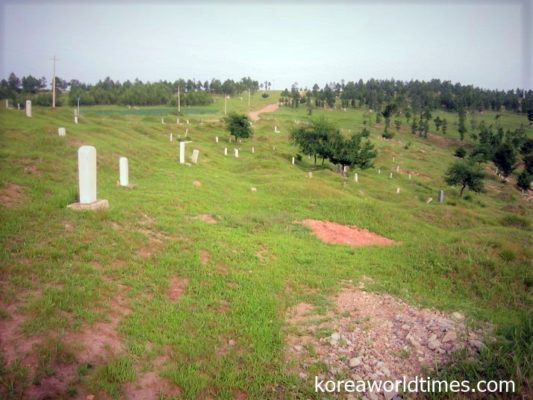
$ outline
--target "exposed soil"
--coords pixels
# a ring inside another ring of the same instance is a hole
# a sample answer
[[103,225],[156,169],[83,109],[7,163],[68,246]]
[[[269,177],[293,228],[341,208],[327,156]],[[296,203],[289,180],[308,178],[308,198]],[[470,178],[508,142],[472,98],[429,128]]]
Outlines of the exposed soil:
[[200,214],[193,218],[199,220],[200,220],[209,224],[216,224],[217,222],[217,221],[213,215],[209,214]]
[[253,111],[251,111],[248,115],[251,121],[255,122],[259,120],[260,119],[259,115],[262,113],[272,112],[276,111],[279,107],[279,103],[275,103],[268,105],[259,110]]
[[202,185],[202,183],[200,181],[196,180],[194,181],[193,182],[193,186],[196,187],[201,187]]
[[[450,315],[434,310],[416,308],[390,295],[372,293],[350,286],[345,288],[333,299],[334,307],[324,315],[318,315],[312,305],[305,303],[299,304],[288,311],[287,316],[289,331],[286,341],[286,354],[288,361],[296,362],[293,368],[303,380],[314,380],[314,373],[309,373],[308,369],[315,370],[310,367],[322,363],[327,367],[319,372],[320,379],[330,379],[340,376],[345,379],[362,380],[380,380],[412,378],[422,373],[423,369],[446,361],[452,352],[464,348],[476,351],[481,347],[481,331],[468,329],[462,314],[455,312]],[[366,393],[369,398],[379,398],[384,394]]]
[[183,294],[188,284],[188,279],[175,276],[171,279],[169,289],[168,295],[169,299],[173,302],[176,302]]
[[394,243],[394,241],[364,229],[353,226],[343,225],[327,221],[323,221],[310,219],[305,219],[305,220],[298,222],[311,228],[313,232],[321,241],[332,244],[343,244],[355,247],[358,247],[374,245],[390,245]]
[[176,397],[180,396],[182,392],[180,388],[169,381],[161,377],[155,372],[149,371],[138,375],[136,381],[127,383],[124,388],[125,398],[129,400],[155,400],[168,397]]
[[209,261],[210,259],[210,255],[208,251],[204,249],[200,250],[200,261],[202,265],[206,265]]
[[8,183],[0,189],[0,204],[7,208],[12,208],[20,205],[23,201],[24,196],[22,187],[16,184]]

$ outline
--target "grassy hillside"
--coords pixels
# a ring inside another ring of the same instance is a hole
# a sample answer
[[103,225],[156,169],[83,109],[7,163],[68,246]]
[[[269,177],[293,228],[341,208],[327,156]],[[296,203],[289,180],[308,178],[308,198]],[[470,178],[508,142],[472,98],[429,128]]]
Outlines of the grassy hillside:
[[[74,126],[71,108],[47,109],[34,107],[33,119],[16,110],[0,110],[0,221],[0,321],[5,325],[18,320],[22,343],[33,343],[40,378],[54,374],[55,368],[80,355],[70,339],[78,333],[121,315],[116,327],[121,342],[116,349],[90,365],[79,362],[70,393],[104,392],[119,398],[125,384],[151,369],[181,387],[183,398],[263,398],[315,396],[311,387],[287,371],[283,357],[284,319],[287,308],[302,301],[325,306],[344,280],[371,279],[370,290],[390,293],[417,305],[465,313],[473,324],[487,320],[498,325],[512,324],[531,310],[531,203],[509,183],[502,183],[491,169],[486,184],[488,192],[459,199],[457,189],[444,186],[443,175],[459,142],[453,115],[448,114],[448,136],[433,134],[426,140],[413,135],[406,123],[392,141],[379,140],[382,127],[371,124],[371,138],[380,153],[373,169],[359,172],[359,183],[340,177],[330,165],[315,167],[307,157],[293,167],[290,160],[297,150],[287,142],[289,127],[307,118],[305,109],[283,108],[254,124],[254,137],[239,144],[240,157],[236,160],[219,117],[223,116],[223,98],[211,106],[183,108],[180,120],[190,119],[187,155],[200,149],[199,165],[179,165],[177,143],[169,141],[169,133],[183,136],[187,125],[177,126],[175,108],[82,107],[80,124]],[[306,217],[360,226],[399,242],[387,247],[355,248],[323,244],[304,227],[293,223]],[[77,196],[77,148],[85,143],[95,146],[98,153],[98,198],[109,199],[110,209],[98,212],[76,212],[66,208]],[[21,364],[11,363],[0,370],[3,392],[15,398],[25,384],[30,386],[32,375],[24,373],[24,347],[19,347]],[[313,111],[314,116],[324,113],[345,132],[362,130],[365,111]],[[117,186],[119,156],[129,157],[131,189]],[[227,110],[247,112],[247,96],[230,98]],[[499,120],[504,127],[518,127],[527,117],[505,114]],[[276,92],[268,98],[252,97],[252,110],[277,101]],[[177,284],[183,293],[175,301],[168,296],[171,285]],[[446,204],[435,202],[438,189],[446,190]],[[476,116],[490,124],[496,115],[487,113]],[[59,126],[67,127],[67,137],[57,136]],[[228,147],[230,156],[224,158],[223,147]],[[205,213],[217,222],[205,222]],[[276,124],[282,133],[272,132]]]

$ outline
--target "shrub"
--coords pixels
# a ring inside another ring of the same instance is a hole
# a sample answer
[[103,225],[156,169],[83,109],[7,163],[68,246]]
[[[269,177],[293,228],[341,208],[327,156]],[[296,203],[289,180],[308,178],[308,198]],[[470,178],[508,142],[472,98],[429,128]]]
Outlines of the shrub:
[[382,135],[382,137],[388,139],[392,139],[394,137],[394,133],[390,132],[384,132]]
[[462,146],[458,148],[457,148],[454,154],[454,156],[459,158],[463,158],[465,157],[467,153],[466,149]]

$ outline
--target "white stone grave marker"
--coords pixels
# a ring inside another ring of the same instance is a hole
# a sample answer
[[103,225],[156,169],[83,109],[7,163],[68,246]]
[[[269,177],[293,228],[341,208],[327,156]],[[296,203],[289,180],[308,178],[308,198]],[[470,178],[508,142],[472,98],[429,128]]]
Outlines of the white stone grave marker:
[[217,135],[215,138],[216,143],[220,142],[219,141],[219,139]]
[[438,195],[438,201],[439,203],[443,203],[444,201],[444,192],[443,190],[439,190]]
[[255,149],[252,145],[252,149],[251,150],[253,155],[255,153]]
[[224,155],[227,156],[227,147],[225,147],[224,150]]
[[77,124],[78,124],[78,116],[74,116],[74,123]]
[[173,135],[171,132],[169,135],[169,141],[172,142],[173,142]]
[[389,179],[392,179],[393,178],[393,174],[392,171],[389,175]]
[[126,188],[129,184],[129,173],[128,158],[124,157],[120,157],[119,160],[119,170],[120,182],[120,186],[126,186]]
[[191,142],[187,141],[180,141],[179,144],[179,163],[181,164],[185,164],[185,152],[186,144]]
[[235,148],[234,150],[234,154],[235,158],[238,158],[239,156],[239,149]]
[[355,173],[354,178],[354,180],[357,184],[358,182],[358,173]]
[[295,165],[295,157],[292,157],[292,165]]
[[199,151],[200,150],[194,149],[192,155],[191,159],[194,164],[196,164],[198,163]]
[[58,130],[58,135],[61,136],[66,136],[66,129],[63,127],[59,127]]
[[26,100],[26,107],[25,112],[26,110],[26,116],[28,117],[32,117],[32,105],[31,100]]
[[84,145],[79,148],[78,153],[79,190],[79,200],[81,204],[89,204],[95,202],[97,199],[97,168],[96,151],[95,147]]
[[396,192],[398,194],[400,194],[400,187],[397,187]]

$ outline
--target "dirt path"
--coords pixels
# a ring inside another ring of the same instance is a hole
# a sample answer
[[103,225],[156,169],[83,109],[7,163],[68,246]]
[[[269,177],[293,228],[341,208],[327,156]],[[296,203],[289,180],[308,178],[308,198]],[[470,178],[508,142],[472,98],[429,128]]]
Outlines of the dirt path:
[[279,103],[274,103],[266,106],[259,110],[253,111],[251,111],[248,115],[251,121],[255,122],[259,120],[260,119],[259,115],[262,113],[272,112],[276,111],[279,107]]

